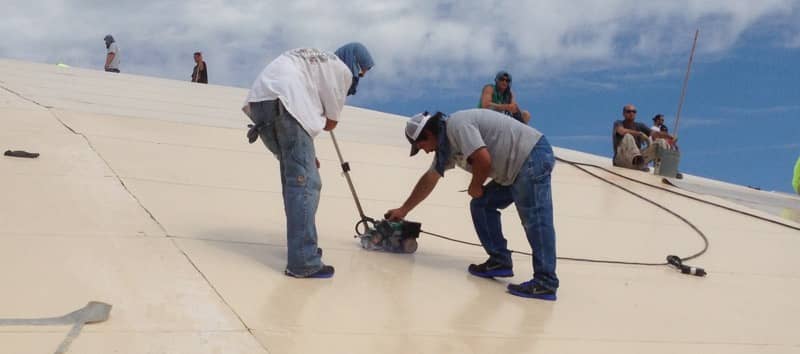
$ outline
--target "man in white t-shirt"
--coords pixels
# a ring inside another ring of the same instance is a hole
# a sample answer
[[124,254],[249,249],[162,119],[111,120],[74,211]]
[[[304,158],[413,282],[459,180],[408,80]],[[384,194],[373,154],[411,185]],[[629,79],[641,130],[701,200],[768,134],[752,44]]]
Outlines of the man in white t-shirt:
[[106,72],[113,72],[118,73],[120,72],[119,68],[120,58],[119,48],[112,35],[109,34],[104,37],[104,41],[107,49],[107,54],[105,62],[104,68]]
[[312,48],[301,48],[287,51],[267,65],[254,82],[246,100],[243,110],[254,123],[247,135],[251,144],[259,137],[269,150],[279,160],[285,211],[287,219],[287,237],[288,257],[285,275],[298,278],[328,278],[333,276],[334,268],[321,262],[322,251],[318,247],[315,215],[319,202],[321,183],[313,140],[320,132],[333,130],[338,123],[347,95],[355,93],[358,80],[374,65],[371,55],[361,43],[348,43],[334,53]]
[[660,114],[655,115],[652,120],[654,125],[649,129],[654,132],[661,132],[668,133],[668,129],[666,125],[664,123],[664,115],[659,113]]

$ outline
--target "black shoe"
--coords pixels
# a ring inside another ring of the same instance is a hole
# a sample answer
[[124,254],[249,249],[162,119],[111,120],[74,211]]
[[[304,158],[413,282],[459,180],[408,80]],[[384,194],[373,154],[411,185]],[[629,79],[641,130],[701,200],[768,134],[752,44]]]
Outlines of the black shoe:
[[683,179],[683,177],[682,173],[678,172],[677,171],[676,178],[679,179]]
[[555,290],[545,288],[540,285],[536,284],[532,281],[528,281],[520,284],[509,284],[507,287],[509,293],[516,296],[546,300],[550,301],[554,301],[557,299]]
[[504,265],[490,259],[483,263],[478,265],[472,264],[468,267],[469,273],[476,276],[485,278],[504,277],[513,277],[513,271],[512,266]]
[[334,276],[335,270],[333,266],[327,265],[323,265],[323,267],[318,271],[305,276],[300,276],[290,272],[289,269],[285,270],[285,275],[288,276],[298,278],[330,278]]

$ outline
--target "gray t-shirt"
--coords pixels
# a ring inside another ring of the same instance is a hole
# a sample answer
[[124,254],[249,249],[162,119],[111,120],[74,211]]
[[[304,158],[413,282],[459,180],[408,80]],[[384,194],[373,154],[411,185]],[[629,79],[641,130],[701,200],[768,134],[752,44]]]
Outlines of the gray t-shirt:
[[[453,113],[446,119],[448,141],[450,145],[450,158],[446,164],[444,169],[452,169],[457,165],[463,169],[471,172],[471,167],[466,159],[474,152],[482,147],[486,147],[491,157],[491,171],[489,177],[501,185],[512,185],[520,169],[543,134],[531,127],[501,113],[486,109],[470,109]],[[435,170],[435,159],[431,168]]]
[[119,69],[120,55],[119,48],[116,42],[114,42],[110,44],[110,45],[107,49],[107,54],[110,53],[114,53],[115,55],[111,62],[109,66],[109,68],[114,69]]
[[[619,135],[617,132],[617,127],[622,126],[626,128],[639,131],[646,134],[650,136],[652,133],[651,129],[644,124],[639,122],[634,122],[627,127],[625,125],[625,120],[618,120],[614,122],[612,130],[612,141],[614,156],[616,158],[617,149],[619,145],[623,138],[623,135]],[[637,146],[641,149],[644,143],[644,140],[638,136],[634,136]]]

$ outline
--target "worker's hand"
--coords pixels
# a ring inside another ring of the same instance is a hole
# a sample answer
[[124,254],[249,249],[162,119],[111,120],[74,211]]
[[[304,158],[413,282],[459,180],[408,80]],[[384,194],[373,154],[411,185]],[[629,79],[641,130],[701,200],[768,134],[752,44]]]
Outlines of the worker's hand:
[[470,185],[468,190],[468,194],[472,197],[475,198],[479,198],[483,196],[484,192],[484,187],[481,185]]
[[320,162],[317,157],[316,159],[315,157],[316,166],[318,170],[320,167]]
[[513,113],[515,113],[519,111],[519,107],[517,103],[511,103],[507,106],[509,107],[508,110],[509,111]]
[[387,211],[384,215],[384,218],[391,221],[399,221],[404,219],[408,212],[408,211],[401,207],[401,208],[392,209]]
[[641,138],[646,140],[650,138],[649,137],[646,133],[642,132],[639,132],[639,135]]
[[326,123],[324,129],[326,131],[332,131],[337,126],[338,122],[333,120],[329,119],[326,118]]

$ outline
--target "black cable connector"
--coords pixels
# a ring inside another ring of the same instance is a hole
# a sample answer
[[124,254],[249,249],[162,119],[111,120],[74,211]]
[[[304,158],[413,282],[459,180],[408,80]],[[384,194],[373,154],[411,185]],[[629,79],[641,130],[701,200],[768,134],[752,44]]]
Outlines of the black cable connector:
[[703,277],[707,275],[706,271],[702,268],[689,266],[683,264],[681,258],[675,255],[669,255],[666,259],[669,264],[673,266],[684,274],[688,274],[700,277]]

